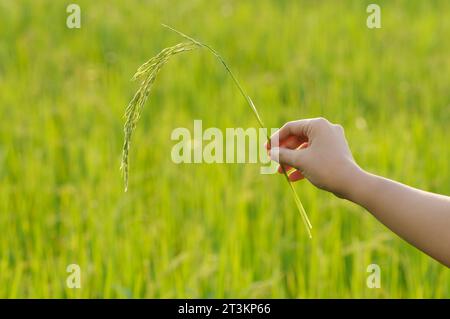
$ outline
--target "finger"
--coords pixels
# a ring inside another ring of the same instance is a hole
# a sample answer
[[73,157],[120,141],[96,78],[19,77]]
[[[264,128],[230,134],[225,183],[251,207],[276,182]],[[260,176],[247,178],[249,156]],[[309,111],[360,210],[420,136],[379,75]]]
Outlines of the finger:
[[[293,135],[291,135],[280,143],[281,145],[279,146],[291,149],[296,149],[305,147],[309,144],[308,143],[303,141],[297,137]],[[278,168],[278,172],[283,175],[283,169],[280,165]],[[289,171],[292,167],[285,165],[284,167],[285,171]],[[270,150],[270,148],[266,146],[267,149]]]
[[293,150],[285,148],[272,148],[270,151],[270,158],[280,164],[284,165],[288,165],[292,167],[299,168],[300,168],[300,163],[304,160],[302,160],[306,155],[308,151],[308,149],[304,150]]
[[[285,171],[288,174],[292,172],[292,171],[296,169],[288,165],[279,165],[278,168],[278,173],[283,174],[284,174]],[[284,171],[283,169],[284,167]]]
[[280,165],[278,167],[278,173],[283,174],[283,172],[284,174],[283,169],[284,166],[284,170],[287,172],[292,169],[292,167],[288,165],[284,165],[283,167]]
[[[300,147],[301,148],[303,144],[306,144],[304,142],[300,140],[295,136],[292,135],[283,141],[281,143],[280,147],[282,147],[292,149],[296,149]],[[290,169],[292,167],[286,166],[285,165],[285,169],[286,171]],[[282,173],[282,169],[283,168],[279,167],[279,172]]]
[[[284,173],[283,171],[283,167],[285,167],[284,168],[286,172],[294,168],[290,167],[292,166],[287,165],[283,165],[283,166],[282,168],[281,164],[278,168],[278,172],[282,174]],[[308,142],[304,142],[306,143],[302,143],[297,149],[304,149],[308,147],[309,146]]]
[[292,149],[294,149],[298,147],[302,144],[306,142],[306,140],[297,136],[293,135],[291,135],[280,141],[279,142],[277,146],[275,142],[274,143],[266,142],[265,146],[267,150],[270,150],[271,146],[278,147],[284,147]]
[[307,141],[309,132],[310,132],[311,124],[315,119],[306,119],[302,120],[294,121],[287,123],[281,128],[271,136],[269,146],[270,149],[270,145],[276,147],[281,145],[280,143],[287,138],[292,135],[298,138],[303,141]]
[[302,173],[298,170],[296,170],[293,172],[288,176],[290,181],[294,182],[305,178]]
[[291,135],[286,138],[286,139],[280,141],[280,146],[278,147],[282,147],[292,149],[296,149],[305,142],[305,140],[293,135]]

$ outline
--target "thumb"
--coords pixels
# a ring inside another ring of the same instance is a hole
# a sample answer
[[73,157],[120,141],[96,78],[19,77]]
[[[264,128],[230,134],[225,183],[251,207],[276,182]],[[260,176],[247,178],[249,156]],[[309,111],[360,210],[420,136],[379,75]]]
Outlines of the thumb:
[[281,148],[275,147],[270,150],[270,158],[280,164],[284,165],[288,165],[295,168],[300,169],[301,163],[306,151],[307,150],[296,149],[296,150],[285,148]]

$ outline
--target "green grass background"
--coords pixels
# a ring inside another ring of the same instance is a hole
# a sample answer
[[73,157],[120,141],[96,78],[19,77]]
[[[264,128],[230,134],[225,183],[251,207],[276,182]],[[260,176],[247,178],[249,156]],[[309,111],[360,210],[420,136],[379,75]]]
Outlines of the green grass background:
[[[450,98],[450,1],[376,1],[382,8],[382,29],[372,31],[366,27],[366,7],[371,1],[79,1],[83,25],[78,31],[66,28],[66,6],[73,1],[0,1],[0,275],[0,297],[165,297],[226,297],[333,298],[450,297],[450,270],[406,244],[359,207],[317,189],[304,180],[295,185],[313,224],[313,240],[309,240],[288,188],[281,176],[259,175],[259,164],[174,165],[170,159],[172,129],[193,126],[193,119],[203,119],[203,127],[257,127],[252,114],[219,63],[204,50],[181,55],[170,61],[158,79],[150,102],[146,105],[132,144],[129,191],[125,194],[119,168],[123,135],[123,111],[138,85],[129,80],[139,65],[165,47],[180,42],[180,38],[159,25],[163,21],[213,46],[223,55],[253,99],[268,127],[279,127],[287,120],[323,116],[344,126],[356,160],[368,170],[426,190],[450,194],[449,148]],[[77,262],[82,269],[82,289],[66,288],[66,265]],[[373,262],[381,266],[381,289],[368,289],[366,267]]]

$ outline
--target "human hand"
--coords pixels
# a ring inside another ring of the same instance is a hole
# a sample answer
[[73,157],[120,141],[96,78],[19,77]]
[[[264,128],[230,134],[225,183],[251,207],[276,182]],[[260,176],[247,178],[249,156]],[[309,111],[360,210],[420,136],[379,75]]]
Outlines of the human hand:
[[[352,177],[362,171],[354,160],[345,137],[342,126],[334,124],[323,118],[314,118],[288,122],[282,128],[272,135],[270,142],[266,146],[269,152],[271,159],[281,164],[289,175],[290,181],[295,181],[306,178],[317,187],[331,192],[340,197],[347,197],[351,191]],[[279,172],[283,174],[283,169],[280,165]],[[294,167],[295,171],[291,172]]]

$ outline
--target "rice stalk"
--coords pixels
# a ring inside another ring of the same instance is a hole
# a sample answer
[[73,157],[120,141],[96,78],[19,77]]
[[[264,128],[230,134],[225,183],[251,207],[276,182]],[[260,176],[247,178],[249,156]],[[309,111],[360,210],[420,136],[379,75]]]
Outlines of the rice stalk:
[[[164,49],[154,57],[149,60],[139,67],[132,80],[142,79],[140,87],[126,108],[125,115],[126,120],[124,128],[125,135],[124,139],[121,169],[123,171],[125,184],[125,192],[128,188],[129,166],[129,151],[132,135],[141,114],[142,109],[148,98],[153,84],[160,70],[171,57],[179,53],[192,50],[196,48],[205,48],[215,56],[223,65],[249,106],[261,128],[265,129],[265,126],[251,98],[246,93],[233,73],[225,61],[213,48],[208,45],[198,41],[191,37],[167,25],[161,24],[165,27],[175,32],[189,41],[178,44]],[[282,167],[283,173],[289,185],[294,198],[295,203],[304,223],[310,238],[312,238],[311,230],[312,228],[309,218],[285,169]],[[267,132],[266,138],[270,144],[270,137]]]

